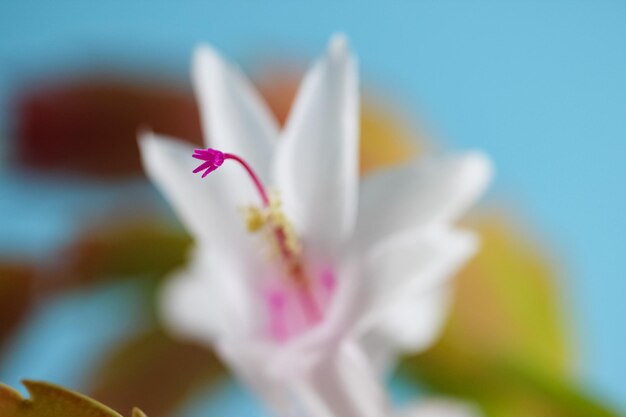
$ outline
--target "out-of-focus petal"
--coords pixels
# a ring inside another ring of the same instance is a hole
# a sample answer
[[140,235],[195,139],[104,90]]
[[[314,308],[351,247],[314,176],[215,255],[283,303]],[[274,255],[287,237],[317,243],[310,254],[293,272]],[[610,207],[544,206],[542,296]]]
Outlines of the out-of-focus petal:
[[371,359],[381,368],[385,368],[390,355],[400,353],[421,351],[428,347],[437,336],[447,312],[449,301],[449,287],[447,282],[461,265],[474,253],[477,246],[475,236],[467,232],[451,230],[441,226],[432,226],[420,232],[395,236],[373,248],[370,252],[363,267],[363,280],[366,287],[365,294],[367,308],[356,329]]
[[195,53],[193,69],[193,78],[198,98],[205,134],[206,145],[227,152],[235,153],[249,162],[263,181],[269,181],[270,165],[275,143],[278,137],[278,127],[275,119],[254,87],[238,67],[222,58],[218,52],[208,45],[198,47]]
[[221,340],[217,339],[214,346],[222,360],[226,362],[231,370],[250,390],[256,394],[273,415],[280,416],[289,416],[293,414],[294,402],[289,389],[290,384],[268,371],[267,360],[275,346],[271,345],[260,345],[257,340]]
[[396,356],[410,352],[415,353],[427,349],[439,335],[450,305],[451,289],[449,285],[443,285],[405,299],[380,311],[376,321],[371,323],[367,331],[363,332],[360,340],[364,349],[380,372],[384,373],[389,370],[387,365],[393,365]]
[[[208,301],[208,294],[214,293],[213,283],[209,280],[205,280],[196,275],[198,271],[192,271],[193,267],[187,267],[186,270],[173,274],[162,288],[160,295],[160,303],[161,317],[169,332],[183,339],[194,339],[204,344],[211,343],[218,332],[219,319],[221,312],[213,300]],[[197,313],[202,310],[202,314]]]
[[305,76],[285,128],[284,136],[278,145],[274,168],[274,183],[280,190],[288,217],[293,221],[301,235],[328,254],[333,254],[351,234],[355,219],[358,172],[358,84],[356,63],[343,36],[335,36],[330,42],[327,53]]
[[378,308],[383,308],[413,294],[420,294],[444,283],[475,253],[478,245],[475,235],[469,232],[451,229],[440,225],[433,225],[422,230],[396,235],[375,246],[366,254],[362,277],[373,315]]
[[253,286],[250,285],[250,271],[246,266],[228,259],[223,255],[196,248],[188,265],[174,274],[161,290],[160,298],[161,316],[171,332],[187,339],[191,338],[204,343],[213,343],[215,337],[237,337],[242,334],[248,334],[257,328],[262,315],[258,314],[259,304],[255,303]]
[[320,363],[316,364],[312,372],[300,380],[293,383],[294,396],[301,405],[301,415],[321,417],[387,417],[391,414],[384,389],[367,358],[356,344],[347,339],[339,348],[336,354],[328,356]]
[[359,210],[354,239],[354,245],[362,250],[396,233],[419,228],[429,223],[438,223],[442,224],[453,221],[465,211],[483,192],[491,177],[491,164],[486,156],[477,152],[473,152],[458,156],[435,159],[378,172],[365,178],[361,186],[359,198]]

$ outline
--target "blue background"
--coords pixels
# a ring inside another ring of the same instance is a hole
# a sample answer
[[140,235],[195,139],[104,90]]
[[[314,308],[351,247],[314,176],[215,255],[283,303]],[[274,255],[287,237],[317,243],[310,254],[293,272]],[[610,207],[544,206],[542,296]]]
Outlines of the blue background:
[[[482,148],[492,156],[497,167],[497,179],[492,195],[517,211],[561,262],[563,280],[561,286],[574,310],[573,330],[581,346],[581,376],[597,391],[625,405],[626,333],[624,297],[626,293],[626,195],[623,182],[626,178],[626,1],[390,1],[382,2],[330,1],[311,3],[283,1],[265,2],[239,1],[210,2],[156,1],[86,2],[72,1],[4,1],[0,5],[0,122],[5,129],[8,124],[7,99],[17,87],[40,75],[82,68],[122,68],[140,73],[145,70],[187,78],[190,53],[197,42],[209,41],[243,64],[266,54],[290,54],[308,58],[320,53],[331,33],[344,30],[358,54],[364,79],[409,103],[414,112],[430,122],[449,148]],[[28,186],[22,190],[5,175],[0,182],[0,245],[14,249],[21,243],[25,250],[59,238],[60,227],[35,228],[20,238],[13,221],[22,201],[34,198]],[[36,214],[20,210],[22,224],[29,225],[43,214],[40,206]],[[65,221],[64,210],[51,210],[49,223]]]

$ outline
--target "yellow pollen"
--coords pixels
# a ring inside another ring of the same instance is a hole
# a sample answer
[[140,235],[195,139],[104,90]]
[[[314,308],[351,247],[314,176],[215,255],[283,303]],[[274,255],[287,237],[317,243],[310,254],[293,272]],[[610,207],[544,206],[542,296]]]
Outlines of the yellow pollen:
[[272,192],[269,199],[269,205],[266,207],[260,207],[252,205],[243,208],[243,213],[245,220],[247,230],[251,233],[255,233],[263,231],[267,238],[271,243],[273,255],[282,257],[288,274],[297,282],[306,281],[304,277],[300,257],[300,246],[298,238],[292,225],[287,218],[282,209],[282,204],[277,192]]
[[253,233],[258,231],[262,229],[266,224],[268,219],[267,213],[262,210],[256,206],[249,206],[244,209],[244,214],[246,223],[246,227],[249,232]]
[[284,236],[286,247],[293,255],[299,254],[300,250],[299,242],[292,224],[289,222],[282,209],[282,204],[277,193],[274,191],[270,197],[270,202],[268,219],[275,229],[281,230]]

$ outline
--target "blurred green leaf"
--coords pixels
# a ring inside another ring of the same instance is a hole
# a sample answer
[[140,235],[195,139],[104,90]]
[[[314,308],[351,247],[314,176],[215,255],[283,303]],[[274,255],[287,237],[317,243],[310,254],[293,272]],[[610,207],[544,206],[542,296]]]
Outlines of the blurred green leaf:
[[470,226],[480,233],[482,244],[481,251],[460,274],[457,281],[456,298],[449,320],[439,341],[428,351],[405,361],[401,370],[402,375],[417,379],[432,391],[465,397],[480,404],[489,417],[507,417],[612,416],[617,415],[589,396],[573,382],[574,359],[571,350],[560,292],[556,287],[556,274],[548,259],[535,247],[522,238],[509,222],[499,215],[487,215]]
[[[30,395],[30,399],[23,399],[18,391],[0,383],[0,416],[5,417],[122,417],[120,414],[88,397],[49,383],[33,381],[23,381]],[[134,407],[132,417],[146,417],[144,413],[138,409]]]
[[159,330],[154,330],[129,341],[113,352],[100,364],[92,376],[92,388],[89,393],[94,397],[119,409],[127,408],[133,404],[138,404],[152,417],[167,416],[196,389],[212,383],[225,376],[225,371],[215,356],[208,350],[195,344],[178,342]]
[[174,228],[156,220],[121,221],[113,219],[98,226],[84,231],[66,251],[66,263],[62,271],[63,275],[78,283],[86,283],[105,278],[118,277],[142,277],[159,278],[164,276],[174,268],[185,263],[187,250],[192,241],[182,230]]

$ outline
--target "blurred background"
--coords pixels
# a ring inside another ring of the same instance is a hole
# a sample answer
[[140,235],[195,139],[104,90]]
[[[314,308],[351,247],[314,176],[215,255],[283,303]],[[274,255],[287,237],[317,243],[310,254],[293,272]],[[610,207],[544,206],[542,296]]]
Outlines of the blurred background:
[[136,133],[141,126],[198,143],[202,137],[189,77],[190,58],[195,45],[208,41],[245,67],[279,120],[284,120],[302,72],[336,30],[345,32],[359,57],[364,94],[360,161],[363,173],[430,152],[482,149],[493,158],[498,174],[487,199],[464,220],[482,234],[483,250],[457,278],[457,299],[441,340],[427,353],[406,359],[389,381],[397,403],[421,395],[453,395],[478,403],[488,416],[617,416],[626,406],[626,311],[622,298],[626,293],[626,194],[622,183],[626,178],[626,3],[617,1],[461,1],[369,2],[133,1],[85,2],[59,1],[5,1],[0,4],[0,381],[18,388],[21,378],[48,380],[85,392],[123,412],[138,404],[150,416],[259,415],[259,405],[239,386],[230,380],[212,353],[198,346],[173,340],[161,330],[154,304],[155,293],[168,272],[185,261],[189,239],[156,191],[146,182],[139,164]]

